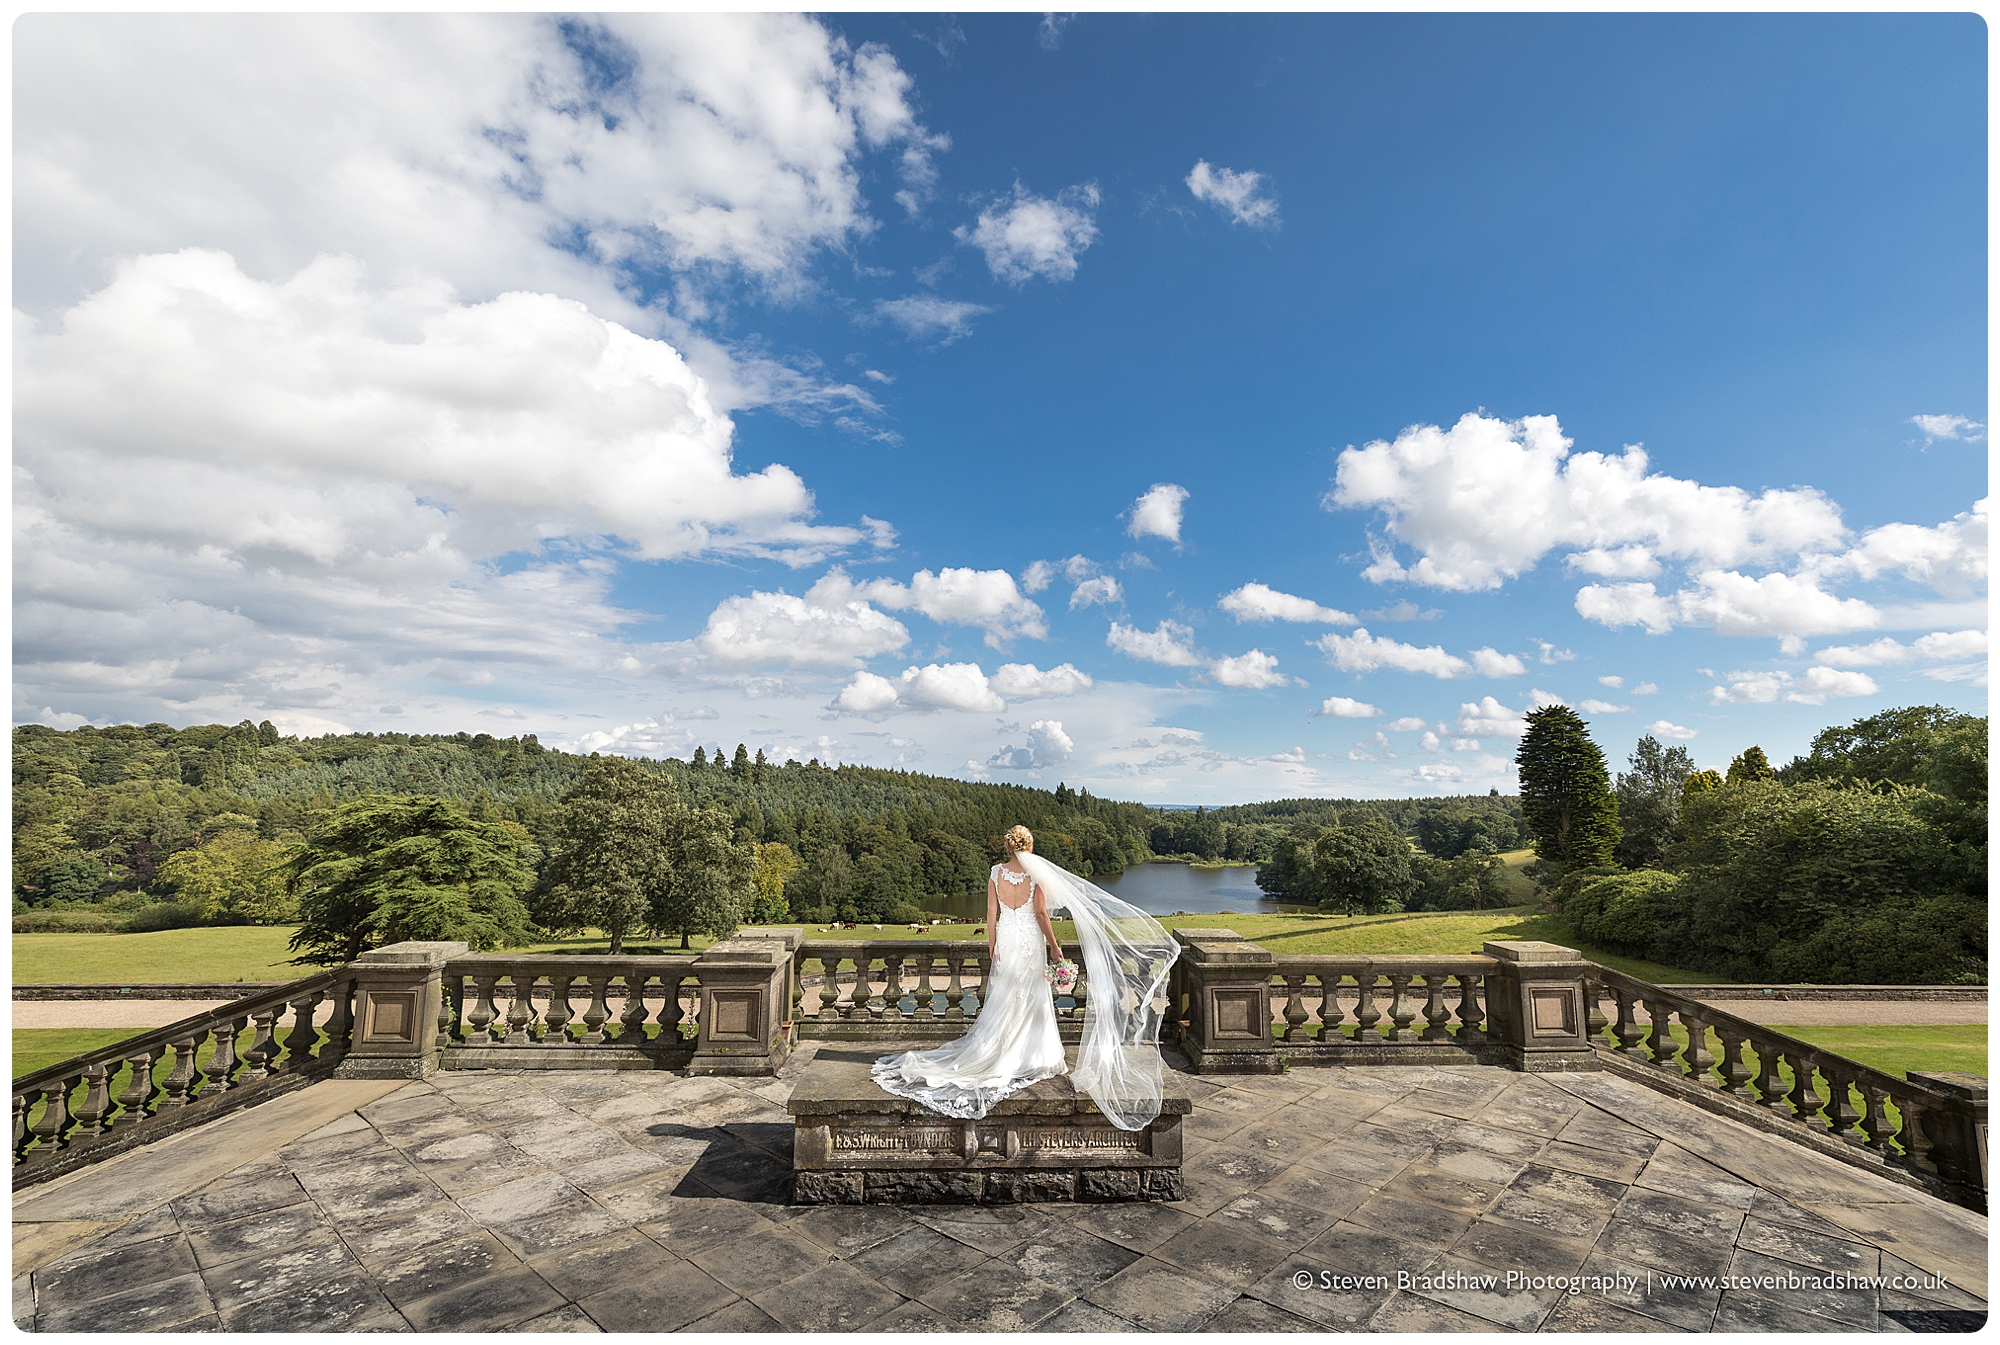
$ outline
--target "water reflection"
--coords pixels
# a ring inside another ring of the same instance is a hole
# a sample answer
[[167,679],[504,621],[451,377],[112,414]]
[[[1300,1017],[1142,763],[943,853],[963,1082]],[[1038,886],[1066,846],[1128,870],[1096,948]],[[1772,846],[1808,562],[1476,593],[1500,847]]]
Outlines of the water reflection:
[[[1116,877],[1093,879],[1100,887],[1151,915],[1166,916],[1178,911],[1192,913],[1272,913],[1305,909],[1269,901],[1255,884],[1255,866],[1200,868],[1180,863],[1150,863],[1129,868]],[[985,898],[982,894],[947,898],[926,898],[924,908],[944,914],[982,919],[985,914]]]

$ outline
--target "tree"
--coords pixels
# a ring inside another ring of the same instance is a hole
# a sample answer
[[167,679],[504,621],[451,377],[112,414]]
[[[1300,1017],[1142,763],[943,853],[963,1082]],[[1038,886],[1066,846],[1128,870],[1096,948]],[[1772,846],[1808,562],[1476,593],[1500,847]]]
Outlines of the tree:
[[757,845],[752,878],[753,893],[750,901],[749,918],[752,923],[769,924],[784,920],[789,915],[785,879],[800,868],[800,861],[790,847],[776,841]]
[[297,917],[297,904],[287,889],[285,868],[290,846],[258,839],[252,819],[242,818],[250,826],[225,828],[195,848],[181,850],[168,857],[155,875],[155,884],[171,888],[174,899],[195,908],[203,921],[228,924],[243,923],[266,925],[288,923]]
[[1617,798],[1613,795],[1603,754],[1588,734],[1588,725],[1568,707],[1556,704],[1527,713],[1527,729],[1517,753],[1523,816],[1539,858],[1560,873],[1575,868],[1609,864],[1621,836]]
[[1724,783],[1723,777],[1714,769],[1703,769],[1692,772],[1683,782],[1681,793],[1681,806],[1685,807],[1688,801],[1696,796],[1722,788]]
[[1771,765],[1760,746],[1753,745],[1732,760],[1726,776],[1726,784],[1735,784],[1776,780],[1778,773]]
[[632,762],[613,756],[589,760],[581,780],[564,798],[548,828],[550,855],[534,891],[533,906],[536,921],[546,928],[567,932],[596,927],[609,937],[612,956],[621,953],[626,936],[647,920],[654,892],[664,880],[669,813],[679,806],[673,784]]
[[682,949],[689,949],[691,935],[698,933],[724,938],[737,931],[750,895],[754,863],[752,846],[734,841],[730,816],[717,809],[678,809],[669,816],[666,836],[663,881],[654,888],[649,908],[649,922],[654,929],[680,935]]
[[1311,885],[1320,911],[1351,914],[1358,911],[1370,914],[1399,910],[1415,885],[1411,876],[1411,849],[1407,840],[1383,823],[1365,815],[1352,824],[1325,829],[1312,844]]
[[1616,860],[1627,868],[1659,867],[1667,847],[1675,838],[1683,787],[1694,771],[1691,755],[1685,746],[1665,748],[1649,733],[1640,738],[1630,758],[1631,771],[1619,774],[1615,788],[1622,838],[1616,848]]
[[531,929],[522,897],[533,878],[521,855],[528,841],[518,824],[473,821],[457,804],[436,797],[368,795],[318,817],[286,867],[286,890],[298,902],[301,925],[290,940],[295,962],[332,965],[350,961],[369,948],[405,941],[464,941],[479,951],[524,942]]
[[745,744],[739,743],[736,748],[729,769],[732,774],[739,777],[749,776],[752,766],[752,761]]

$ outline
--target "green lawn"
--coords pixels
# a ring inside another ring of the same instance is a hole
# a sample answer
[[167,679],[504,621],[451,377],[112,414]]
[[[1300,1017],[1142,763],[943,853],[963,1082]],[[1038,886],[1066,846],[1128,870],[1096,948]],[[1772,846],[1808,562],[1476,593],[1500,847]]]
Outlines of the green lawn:
[[1773,1026],[1773,1030],[1831,1051],[1881,1071],[1903,1077],[1910,1071],[1959,1071],[1986,1076],[1988,1061],[1988,1037],[1986,1025],[1881,1026]]

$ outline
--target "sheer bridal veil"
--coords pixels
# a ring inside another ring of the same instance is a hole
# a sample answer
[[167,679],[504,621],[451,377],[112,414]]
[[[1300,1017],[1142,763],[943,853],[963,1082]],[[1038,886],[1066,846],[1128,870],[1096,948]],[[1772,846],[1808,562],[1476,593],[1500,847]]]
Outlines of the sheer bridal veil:
[[1161,1111],[1163,1070],[1158,1043],[1166,979],[1180,948],[1156,920],[1112,894],[1026,850],[1015,857],[1043,891],[1051,920],[1066,912],[1076,927],[1088,981],[1078,1065],[1071,1071],[1074,1089],[1090,1096],[1104,1116],[1121,1129],[1140,1130]]

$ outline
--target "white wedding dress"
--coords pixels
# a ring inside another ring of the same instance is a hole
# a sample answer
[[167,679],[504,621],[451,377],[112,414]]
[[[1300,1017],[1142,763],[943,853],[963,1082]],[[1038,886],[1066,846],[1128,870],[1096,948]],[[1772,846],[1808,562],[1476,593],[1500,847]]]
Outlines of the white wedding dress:
[[871,1075],[886,1091],[918,1102],[938,1113],[964,1119],[982,1118],[1005,1096],[1067,1068],[1045,969],[1048,949],[1033,908],[1032,894],[1039,888],[1052,921],[1061,913],[1074,922],[1084,956],[1085,1008],[1073,1083],[1112,1124],[1128,1130],[1142,1129],[1161,1113],[1163,1072],[1158,1043],[1166,980],[1179,948],[1157,921],[1088,881],[1026,851],[1016,856],[1024,874],[996,864],[992,880],[1000,886],[1000,909],[994,925],[993,962],[980,994],[977,1014],[966,1034],[940,1048],[878,1058]]

